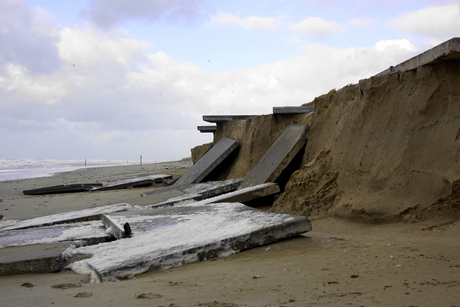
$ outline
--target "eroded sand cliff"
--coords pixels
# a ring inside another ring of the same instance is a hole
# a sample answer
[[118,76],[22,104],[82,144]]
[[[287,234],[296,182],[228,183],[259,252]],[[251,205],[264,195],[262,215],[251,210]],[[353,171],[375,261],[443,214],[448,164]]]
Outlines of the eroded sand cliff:
[[413,70],[372,77],[317,98],[308,104],[316,106],[314,113],[285,116],[281,115],[267,115],[254,117],[247,120],[230,121],[218,126],[215,138],[227,137],[240,141],[241,147],[231,163],[218,173],[219,179],[245,177],[286,127],[291,124],[307,123],[309,127],[308,140],[303,156],[297,161],[299,169],[293,173],[280,197],[274,204],[272,210],[305,215],[310,217],[333,216],[362,219],[368,221],[413,220],[431,205],[452,193],[454,182],[460,178],[460,62],[454,60],[421,66]]

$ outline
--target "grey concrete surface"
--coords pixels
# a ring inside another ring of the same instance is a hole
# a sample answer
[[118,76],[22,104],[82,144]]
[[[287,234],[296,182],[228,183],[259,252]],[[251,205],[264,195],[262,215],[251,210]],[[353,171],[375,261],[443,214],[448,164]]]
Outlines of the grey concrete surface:
[[174,183],[174,186],[186,185],[201,182],[205,177],[228,157],[232,152],[238,148],[239,144],[237,141],[227,138],[222,138],[196,163],[181,177]]
[[286,129],[275,142],[261,159],[242,183],[239,188],[240,189],[268,182],[274,182],[305,144],[307,140],[306,132],[307,128],[306,123],[301,125],[292,125],[287,127]]

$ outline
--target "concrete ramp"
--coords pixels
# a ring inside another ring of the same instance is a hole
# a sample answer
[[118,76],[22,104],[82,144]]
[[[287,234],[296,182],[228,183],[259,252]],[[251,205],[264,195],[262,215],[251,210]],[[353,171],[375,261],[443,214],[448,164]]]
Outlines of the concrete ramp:
[[120,230],[128,222],[132,231],[132,237],[101,244],[76,248],[68,252],[76,256],[83,254],[92,254],[92,258],[77,261],[71,264],[70,268],[78,273],[87,274],[100,281],[115,281],[134,277],[145,272],[160,270],[224,256],[228,256],[253,247],[271,243],[286,238],[292,237],[311,230],[310,221],[305,217],[266,212],[254,209],[238,203],[220,203],[210,204],[201,202],[189,203],[166,208],[134,211],[118,214],[107,214],[112,222],[118,224]]
[[241,189],[257,185],[268,182],[274,182],[305,144],[307,140],[306,131],[307,127],[306,123],[301,125],[292,125],[286,128],[286,129],[275,142],[261,159],[251,172],[242,183],[238,189]]
[[174,185],[177,186],[197,183],[201,182],[204,178],[230,155],[239,145],[237,141],[227,138],[222,138],[195,164],[181,177],[176,181]]

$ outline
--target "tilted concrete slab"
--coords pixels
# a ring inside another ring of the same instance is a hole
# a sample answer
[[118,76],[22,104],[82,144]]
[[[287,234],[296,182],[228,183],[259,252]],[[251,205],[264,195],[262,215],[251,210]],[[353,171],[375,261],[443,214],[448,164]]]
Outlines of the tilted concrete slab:
[[62,213],[39,217],[25,220],[15,221],[0,221],[0,231],[3,231],[17,229],[21,229],[59,224],[96,220],[100,219],[100,215],[103,213],[115,212],[120,211],[124,211],[133,207],[130,204],[123,203],[117,204],[98,207]]
[[9,247],[0,249],[0,275],[28,274],[56,272],[62,270],[65,263],[63,254],[68,247],[72,244],[68,242],[62,243],[42,244],[14,247]]
[[[181,196],[174,198],[168,199],[167,201],[149,206],[155,208],[159,208],[171,206],[175,205],[182,202],[189,201],[201,201],[204,203],[233,202],[239,202],[243,203],[263,197],[276,194],[280,192],[279,186],[274,183],[267,183],[239,190],[237,189],[242,180],[238,178],[239,182],[232,187],[232,191],[223,192],[215,195],[214,197],[210,192],[206,195],[199,193],[195,194],[191,193]],[[221,192],[223,190],[219,187],[217,191]]]
[[307,125],[294,125],[288,126],[257,164],[251,172],[242,183],[239,188],[240,189],[261,184],[267,182],[274,182],[305,144],[307,140],[306,129],[307,131]]
[[296,114],[309,113],[314,111],[314,106],[285,106],[283,107],[273,107],[273,114],[278,115],[285,115]]
[[227,138],[222,138],[196,163],[181,177],[174,183],[174,186],[186,185],[200,182],[230,155],[239,145],[237,141]]
[[110,213],[111,219],[121,224],[130,223],[133,237],[93,246],[79,247],[68,252],[75,256],[92,254],[91,258],[74,262],[69,267],[77,273],[90,274],[94,280],[107,281],[115,281],[134,277],[144,272],[160,270],[218,257],[227,256],[253,247],[270,243],[307,232],[311,230],[310,221],[305,217],[266,212],[254,209],[238,203],[222,203],[210,204],[199,202],[188,204],[181,204],[163,209],[141,210],[133,214],[129,212],[119,215]]
[[214,181],[184,186],[182,190],[184,194],[174,197],[168,199],[160,203],[152,204],[151,207],[162,207],[171,206],[177,203],[190,200],[201,200],[211,198],[219,195],[237,190],[243,180],[244,179],[228,179],[230,180],[218,181]]
[[213,133],[217,131],[217,126],[215,125],[212,125],[208,126],[197,126],[197,129],[202,133]]
[[375,76],[380,76],[388,74],[407,71],[412,70],[418,67],[429,64],[434,63],[438,61],[453,60],[460,60],[460,37],[455,37],[428,50],[414,57],[395,66],[388,68]]
[[111,237],[100,224],[99,220],[93,221],[74,223],[69,223],[50,226],[0,231],[0,248],[11,246],[27,245],[34,244],[44,244],[68,241],[73,241],[84,242],[84,244],[96,244],[109,241]]
[[220,202],[235,202],[244,203],[260,198],[280,193],[280,189],[277,183],[267,183],[238,190],[236,191],[220,195],[209,199],[209,201],[217,203]]
[[212,123],[216,123],[229,121],[240,120],[245,120],[252,117],[256,116],[257,115],[203,115],[203,121],[209,122]]

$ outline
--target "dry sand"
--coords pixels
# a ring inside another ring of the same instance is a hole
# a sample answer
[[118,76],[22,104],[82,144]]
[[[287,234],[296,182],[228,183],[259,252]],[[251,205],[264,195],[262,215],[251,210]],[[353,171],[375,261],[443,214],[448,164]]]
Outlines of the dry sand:
[[[1,306],[82,306],[189,306],[357,306],[460,306],[460,242],[458,238],[460,223],[448,217],[439,216],[412,223],[365,224],[330,218],[312,220],[313,231],[300,237],[253,249],[236,255],[159,272],[144,274],[134,279],[121,282],[94,284],[88,283],[88,277],[68,271],[50,274],[22,275],[0,277]],[[152,188],[147,188],[91,193],[79,193],[43,196],[23,196],[21,190],[57,184],[106,181],[146,173],[166,173],[176,177],[185,172],[189,164],[188,160],[179,163],[88,169],[65,173],[52,177],[13,181],[0,183],[0,213],[7,219],[21,219],[118,202],[135,197]]]

